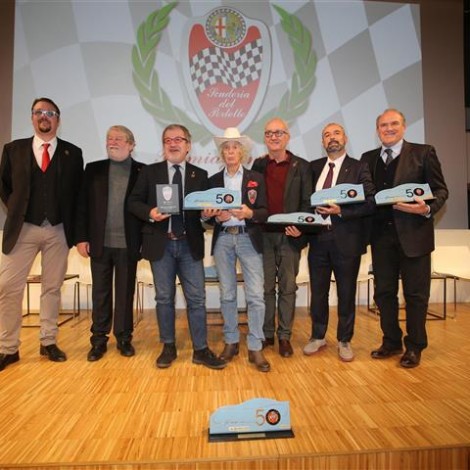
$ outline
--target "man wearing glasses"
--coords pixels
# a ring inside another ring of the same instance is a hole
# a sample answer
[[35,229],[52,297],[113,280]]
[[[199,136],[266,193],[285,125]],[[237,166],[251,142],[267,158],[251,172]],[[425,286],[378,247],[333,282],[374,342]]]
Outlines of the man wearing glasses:
[[[163,349],[156,361],[157,368],[169,368],[177,356],[175,326],[175,309],[176,275],[180,280],[187,305],[187,313],[193,348],[192,362],[214,369],[223,369],[227,362],[216,357],[207,344],[207,335],[203,257],[204,257],[204,237],[200,211],[192,210],[182,211],[182,195],[208,189],[208,177],[207,172],[187,162],[186,158],[191,148],[191,136],[187,128],[178,124],[171,124],[164,129],[162,138],[164,161],[144,167],[129,198],[128,207],[131,212],[144,221],[142,247],[142,257],[150,261],[156,292],[156,301],[157,321],[159,326],[160,340],[163,344]],[[172,215],[162,212],[157,204],[156,185],[173,183],[181,193],[179,205],[181,213]]]
[[[276,332],[279,340],[279,352],[282,357],[291,357],[293,350],[290,342],[294,318],[296,292],[297,288],[296,279],[299,270],[300,252],[306,244],[305,236],[297,237],[296,227],[277,225],[266,225],[263,235],[263,249],[266,311],[264,324],[265,346],[274,344],[274,337]],[[290,135],[287,123],[279,118],[274,118],[265,124],[264,140],[269,154],[254,161],[252,169],[264,174],[269,215],[285,213],[310,211],[310,197],[312,193],[312,183],[310,166],[307,161],[291,153],[287,148],[290,139]],[[278,315],[278,322],[276,330],[275,319],[276,306]],[[276,280],[278,288],[276,305]]]
[[0,370],[19,360],[20,332],[22,320],[22,301],[28,274],[37,254],[41,252],[41,268],[40,333],[40,354],[55,362],[66,361],[66,354],[57,347],[58,319],[60,303],[60,291],[66,271],[69,249],[74,243],[74,225],[77,197],[83,174],[83,159],[81,149],[70,143],[56,137],[60,121],[60,109],[50,98],[40,98],[33,101],[32,110],[33,137],[13,141],[4,146],[0,168],[0,197],[8,210],[3,235],[3,253],[0,268]]

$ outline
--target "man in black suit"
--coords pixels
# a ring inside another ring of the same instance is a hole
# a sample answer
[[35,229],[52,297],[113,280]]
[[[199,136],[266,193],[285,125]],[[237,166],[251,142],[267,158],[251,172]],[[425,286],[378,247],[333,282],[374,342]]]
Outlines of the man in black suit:
[[[158,368],[168,368],[177,357],[175,327],[175,309],[176,275],[181,282],[187,305],[187,313],[194,351],[192,361],[214,369],[225,368],[226,362],[220,359],[208,348],[205,299],[205,285],[203,261],[204,253],[204,232],[201,221],[201,212],[194,210],[182,211],[182,196],[192,192],[206,190],[208,186],[208,177],[207,172],[187,162],[186,158],[191,148],[191,136],[187,128],[178,124],[171,124],[163,130],[162,141],[165,160],[143,168],[128,201],[128,207],[131,212],[144,221],[143,229],[142,256],[150,261],[156,290],[156,306],[160,337],[164,347],[156,362]],[[156,185],[174,183],[181,192],[180,201],[180,213],[172,215],[163,213],[157,203],[156,192]]]
[[374,298],[380,312],[381,326],[383,333],[382,345],[371,353],[372,358],[381,359],[402,353],[402,333],[398,319],[398,284],[401,277],[406,305],[406,325],[407,335],[404,340],[406,350],[400,361],[401,367],[412,368],[419,365],[422,350],[427,347],[427,338],[425,325],[430,291],[431,265],[431,253],[434,249],[434,235],[433,218],[446,201],[448,192],[439,161],[433,146],[411,143],[404,140],[406,125],[405,116],[396,109],[387,109],[377,118],[376,125],[378,137],[382,143],[381,147],[363,154],[362,161],[368,163],[377,192],[407,183],[428,183],[435,199],[425,201],[416,196],[413,203],[397,203],[392,206],[380,206],[374,217],[371,237],[373,266],[375,282],[375,293]]
[[238,259],[242,269],[247,307],[248,325],[247,341],[249,362],[253,363],[259,371],[266,372],[270,371],[270,365],[262,353],[263,328],[265,309],[263,291],[264,287],[263,260],[262,254],[263,248],[262,232],[259,224],[267,220],[267,205],[263,175],[245,168],[241,163],[247,160],[252,141],[246,136],[240,134],[237,128],[227,128],[222,136],[214,138],[221,158],[225,164],[225,169],[211,177],[208,184],[213,188],[225,188],[240,191],[242,199],[241,207],[223,210],[209,209],[203,211],[204,218],[213,217],[212,221],[215,223],[212,241],[212,249],[219,279],[221,309],[224,320],[224,329],[225,347],[220,357],[227,362],[239,353],[239,342],[240,336],[238,324],[236,263]]
[[[77,249],[81,256],[91,259],[92,287],[92,305],[91,348],[87,357],[89,362],[97,361],[102,358],[107,349],[108,336],[112,328],[117,341],[117,348],[123,356],[131,357],[136,353],[131,341],[133,330],[133,308],[137,263],[140,257],[141,235],[141,220],[126,210],[126,206],[128,197],[136,181],[143,164],[135,161],[131,156],[135,143],[134,135],[126,126],[115,125],[108,130],[106,138],[107,159],[87,164],[78,205],[76,232]],[[114,320],[113,317],[113,278],[114,282]]]
[[[276,331],[279,339],[279,352],[282,357],[290,357],[293,353],[291,338],[294,319],[297,286],[296,279],[299,269],[301,249],[306,246],[306,238],[302,236],[298,237],[295,228],[291,226],[265,225],[263,236],[263,258],[265,281],[265,293],[266,311],[264,324],[265,346],[274,344],[274,336]],[[251,169],[264,174],[268,206],[268,215],[282,213],[310,211],[310,197],[312,192],[310,167],[308,162],[287,150],[290,135],[287,123],[279,118],[273,118],[265,124],[264,139],[268,154],[255,160]],[[278,314],[277,332],[275,319],[276,307]],[[278,289],[276,303],[276,286]]]
[[357,203],[341,205],[332,203],[326,206],[320,206],[315,210],[325,218],[325,224],[319,230],[310,236],[310,245],[308,257],[312,299],[310,309],[312,320],[312,333],[310,341],[304,348],[304,354],[313,355],[326,345],[325,337],[329,318],[329,304],[328,300],[332,271],[335,277],[338,299],[338,316],[337,337],[339,358],[346,362],[353,361],[354,355],[350,343],[354,333],[356,284],[361,255],[366,252],[367,241],[365,217],[373,213],[375,207],[374,188],[368,166],[347,155],[346,151],[347,137],[343,127],[336,123],[330,123],[322,130],[322,144],[328,156],[311,162],[314,191],[330,188],[343,183],[362,184],[366,201]]
[[56,345],[58,329],[57,323],[60,305],[60,291],[66,272],[69,249],[74,243],[74,223],[76,211],[76,202],[83,174],[83,159],[81,149],[70,143],[57,138],[57,132],[60,122],[60,109],[50,98],[37,98],[33,103],[31,111],[34,137],[16,140],[4,146],[0,169],[0,196],[8,211],[3,234],[3,253],[0,269],[0,370],[19,360],[20,332],[22,320],[22,302],[28,274],[36,256],[40,251],[42,258],[42,270],[40,312],[40,354],[55,362],[64,362],[67,355]]

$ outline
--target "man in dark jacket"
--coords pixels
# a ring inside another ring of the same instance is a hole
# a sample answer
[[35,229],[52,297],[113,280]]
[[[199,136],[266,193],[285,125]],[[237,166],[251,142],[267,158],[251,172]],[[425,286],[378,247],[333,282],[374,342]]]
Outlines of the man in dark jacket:
[[[296,279],[299,269],[301,249],[306,245],[306,237],[293,237],[292,227],[265,224],[263,236],[263,255],[264,263],[266,312],[264,325],[265,345],[274,345],[274,337],[276,332],[279,340],[279,352],[282,357],[290,357],[293,353],[291,342],[297,286]],[[263,174],[265,180],[268,208],[268,215],[283,213],[310,211],[310,197],[312,192],[310,167],[307,161],[292,154],[287,148],[290,138],[290,134],[287,123],[279,118],[273,118],[265,124],[264,139],[268,154],[255,160],[252,169]],[[276,327],[276,308],[278,315],[278,322]],[[278,291],[276,300],[276,286]]]
[[[102,358],[107,349],[108,336],[113,324],[113,332],[117,341],[117,348],[123,356],[131,357],[136,353],[131,341],[133,330],[133,306],[137,263],[140,257],[141,233],[141,221],[126,210],[127,199],[136,181],[143,164],[135,161],[131,156],[135,143],[134,135],[126,126],[115,125],[108,130],[106,138],[107,159],[87,164],[78,206],[76,231],[77,249],[81,256],[91,258],[92,287],[92,304],[91,349],[88,354],[88,361],[97,361]],[[114,282],[114,320],[113,317],[113,278]]]
[[61,298],[60,291],[66,273],[69,250],[74,243],[74,226],[77,198],[83,174],[83,160],[81,148],[56,137],[60,122],[60,109],[50,98],[37,98],[33,103],[31,111],[34,137],[16,140],[5,145],[0,166],[0,196],[8,211],[3,234],[3,253],[0,270],[0,370],[19,360],[20,335],[22,316],[22,302],[28,274],[36,256],[41,251],[42,262],[41,271],[40,332],[40,354],[55,362],[66,361],[66,354],[57,346],[58,318]]
[[[128,209],[144,222],[143,229],[142,256],[150,261],[156,290],[156,307],[160,336],[160,340],[163,344],[163,349],[156,362],[157,368],[168,368],[177,357],[175,323],[176,275],[180,280],[187,304],[187,312],[190,332],[193,344],[193,363],[216,369],[223,369],[227,365],[208,348],[205,297],[205,285],[203,261],[204,255],[204,231],[201,221],[201,210],[183,210],[183,196],[195,191],[202,191],[208,189],[208,176],[206,171],[187,162],[186,158],[191,148],[191,135],[185,126],[178,124],[170,124],[163,132],[162,139],[165,160],[143,168],[129,199]],[[180,213],[171,215],[161,211],[160,200],[157,204],[156,188],[158,184],[164,185],[173,184],[177,187]]]
[[312,337],[303,350],[306,355],[313,355],[327,344],[325,338],[329,317],[329,293],[332,272],[335,276],[338,298],[338,324],[337,328],[338,354],[341,361],[350,362],[355,358],[350,343],[354,333],[355,313],[355,294],[361,255],[366,252],[367,240],[365,217],[372,214],[375,208],[374,189],[368,166],[347,155],[346,151],[347,137],[343,127],[336,123],[330,123],[322,130],[322,143],[328,157],[312,161],[313,186],[316,191],[333,187],[341,183],[362,184],[366,201],[344,205],[332,204],[318,207],[316,211],[324,217],[325,223],[319,230],[310,236],[310,246],[308,258],[311,288]]
[[383,337],[381,346],[370,354],[375,359],[382,359],[402,353],[402,333],[398,319],[398,284],[401,277],[406,305],[406,325],[407,335],[404,340],[406,350],[400,361],[401,367],[412,368],[419,365],[422,350],[427,347],[427,337],[425,325],[430,291],[431,267],[431,253],[434,249],[434,234],[433,217],[442,207],[448,196],[447,188],[435,149],[429,145],[410,143],[404,140],[406,125],[405,117],[399,110],[387,109],[377,119],[376,125],[378,137],[382,143],[381,147],[363,154],[362,158],[369,166],[377,192],[407,183],[428,183],[435,199],[425,201],[416,196],[413,203],[398,203],[379,207],[374,217],[371,239],[373,268],[375,281],[375,301],[379,309]]

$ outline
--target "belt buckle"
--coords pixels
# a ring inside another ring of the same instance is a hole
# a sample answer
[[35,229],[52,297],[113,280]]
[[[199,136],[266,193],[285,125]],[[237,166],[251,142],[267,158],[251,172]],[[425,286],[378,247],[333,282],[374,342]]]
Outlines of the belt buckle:
[[227,227],[226,228],[226,232],[228,232],[230,234],[234,235],[239,233],[239,230],[237,226],[229,226]]

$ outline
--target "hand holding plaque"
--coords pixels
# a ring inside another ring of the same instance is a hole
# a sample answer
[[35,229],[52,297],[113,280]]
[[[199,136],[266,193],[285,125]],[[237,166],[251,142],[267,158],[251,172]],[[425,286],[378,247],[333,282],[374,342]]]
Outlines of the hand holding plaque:
[[306,212],[296,212],[292,213],[287,213],[275,214],[268,217],[267,223],[271,224],[294,225],[324,225],[325,221],[319,214],[315,214]]
[[377,192],[375,196],[376,204],[379,205],[391,205],[400,202],[414,202],[414,198],[418,197],[423,200],[435,199],[430,188],[429,184],[407,183],[395,187]]
[[241,191],[237,190],[232,190],[220,187],[214,188],[204,191],[199,191],[193,192],[187,195],[184,200],[184,209],[188,210],[221,209],[221,210],[236,209],[241,207]]
[[178,194],[178,185],[169,183],[170,184],[156,184],[156,200],[158,209],[160,213],[165,214],[180,214],[180,208]]
[[331,203],[339,205],[361,202],[365,201],[364,189],[362,184],[354,184],[342,183],[330,188],[319,190],[312,194],[310,200],[311,206],[329,205]]

